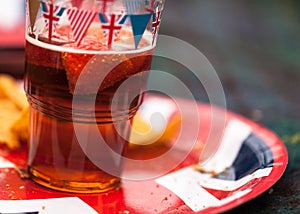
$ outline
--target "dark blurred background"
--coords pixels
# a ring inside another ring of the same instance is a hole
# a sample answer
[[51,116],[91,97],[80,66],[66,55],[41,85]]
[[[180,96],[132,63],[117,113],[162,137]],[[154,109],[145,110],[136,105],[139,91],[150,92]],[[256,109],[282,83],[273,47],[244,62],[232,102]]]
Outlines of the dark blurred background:
[[212,0],[191,0],[185,1],[173,0],[167,2],[160,33],[177,37],[188,42],[198,48],[209,60],[217,72],[222,82],[226,95],[228,107],[256,120],[264,119],[264,121],[276,120],[278,123],[285,116],[289,117],[292,122],[300,124],[300,98],[299,94],[300,84],[300,1],[287,1],[265,0],[261,1],[231,0],[222,1]]
[[[224,1],[216,0],[166,0],[166,7],[160,32],[164,34],[177,37],[188,42],[199,49],[208,59],[216,70],[224,88],[228,109],[243,115],[264,125],[279,135],[283,140],[288,149],[289,155],[289,165],[282,179],[271,188],[268,192],[232,211],[232,213],[300,213],[300,1],[294,0],[281,1],[277,0],[228,0]],[[205,96],[199,95],[199,100],[206,102]],[[202,88],[192,84],[195,90]]]
[[[300,76],[300,1],[294,0],[228,0],[224,1],[218,0],[166,0],[166,6],[161,27],[161,34],[173,36],[183,40],[198,48],[208,59],[214,67],[224,87],[228,109],[243,115],[264,125],[279,135],[283,140],[289,151],[289,166],[282,179],[271,188],[268,192],[232,211],[234,213],[284,213],[300,213],[300,207]],[[0,18],[0,27],[0,72],[11,73],[18,77],[23,77],[23,44],[22,21],[17,28],[12,28],[8,31],[3,29],[3,24],[7,19]],[[166,61],[164,67],[170,74],[175,73],[190,85],[193,90],[201,91],[201,87],[185,69]],[[202,102],[208,102],[204,91],[194,95]],[[16,43],[9,41],[15,34],[22,38]],[[153,78],[151,84],[165,84],[161,80]],[[17,1],[22,4],[22,0],[2,1],[1,12],[5,7],[3,2]],[[153,64],[159,64],[156,60]],[[175,86],[170,84],[170,88]]]

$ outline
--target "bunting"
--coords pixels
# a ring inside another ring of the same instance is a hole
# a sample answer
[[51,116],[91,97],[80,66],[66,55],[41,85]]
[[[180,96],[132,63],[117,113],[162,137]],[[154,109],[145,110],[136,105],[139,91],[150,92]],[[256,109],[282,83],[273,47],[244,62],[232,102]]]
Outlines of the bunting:
[[55,23],[56,25],[59,21],[65,9],[65,8],[57,6],[54,6],[52,2],[48,4],[48,3],[42,1],[42,6],[43,16],[45,20],[46,24],[46,26],[48,29],[48,39],[51,41],[53,33],[53,32],[55,29]]
[[135,48],[137,49],[140,42],[147,27],[152,16],[152,14],[143,14],[139,15],[130,15],[130,19],[131,21],[134,38],[135,44]]
[[102,25],[102,29],[107,42],[107,46],[110,47],[115,40],[119,34],[125,21],[126,21],[127,15],[123,13],[121,14],[112,14],[106,13],[104,14],[100,13],[99,16]]
[[153,38],[152,45],[154,44],[158,31],[161,21],[161,11],[159,11],[153,14],[152,26],[152,30]]
[[[67,8],[55,5],[54,5],[52,1],[41,1],[42,15],[48,29],[48,37],[51,42],[55,29],[63,14],[66,10],[66,16],[69,21],[72,32],[77,45],[79,46],[87,31],[97,15],[98,15],[106,42],[107,46],[110,48],[117,38],[128,17],[130,20],[134,38],[135,48],[137,49],[148,27],[152,25],[152,32],[153,38],[152,45],[154,44],[161,21],[161,11],[155,10],[155,0],[125,0],[126,12],[116,13],[105,12],[107,9],[107,5],[114,2],[114,0],[98,0],[96,1],[102,3],[102,11],[104,12],[98,13],[93,11],[81,9],[81,7],[83,0],[72,0],[73,8]],[[40,0],[29,0],[29,6],[31,30],[33,29],[38,11]],[[140,10],[147,11],[146,13],[142,14],[135,12]]]
[[28,2],[28,6],[30,19],[31,31],[33,32],[36,19],[40,6],[40,0],[31,0],[29,1]]
[[94,19],[96,15],[96,13],[92,11],[82,10],[80,10],[75,7],[73,8],[67,9],[67,15],[70,22],[71,27],[77,46],[79,46],[87,30],[91,24]]

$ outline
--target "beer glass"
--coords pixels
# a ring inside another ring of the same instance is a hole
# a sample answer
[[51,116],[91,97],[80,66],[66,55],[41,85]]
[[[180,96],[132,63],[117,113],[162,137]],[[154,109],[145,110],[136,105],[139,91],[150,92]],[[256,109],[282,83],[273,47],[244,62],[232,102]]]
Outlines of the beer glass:
[[[49,188],[62,191],[84,193],[104,192],[118,187],[121,181],[122,165],[122,157],[126,152],[130,130],[130,122],[141,104],[154,49],[164,3],[162,0],[36,0],[27,0],[26,27],[26,38],[25,89],[30,105],[30,138],[28,147],[28,172],[34,181]],[[122,86],[122,90],[117,89]]]

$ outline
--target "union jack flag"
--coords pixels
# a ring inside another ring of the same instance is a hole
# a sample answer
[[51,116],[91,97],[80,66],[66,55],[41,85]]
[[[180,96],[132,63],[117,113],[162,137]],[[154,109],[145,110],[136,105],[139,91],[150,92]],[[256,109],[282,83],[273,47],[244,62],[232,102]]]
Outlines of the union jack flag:
[[65,9],[65,8],[57,6],[54,6],[53,3],[47,3],[42,1],[41,3],[42,7],[43,15],[44,18],[46,23],[46,27],[48,28],[48,39],[51,41],[53,33],[53,32],[55,29],[56,24],[58,23]]
[[67,9],[67,15],[70,22],[71,27],[73,32],[74,37],[77,44],[79,46],[88,28],[91,24],[93,20],[96,15],[96,13],[92,11],[82,10],[80,10],[75,7],[76,8],[73,8]]
[[[173,192],[190,208],[195,212],[205,213],[205,209],[210,209],[214,207],[220,207],[238,200],[247,195],[248,200],[251,198],[249,192],[253,197],[252,193],[261,190],[262,186],[257,185],[265,185],[264,181],[269,182],[271,178],[268,177],[278,165],[274,156],[274,152],[269,143],[255,133],[251,126],[237,119],[231,119],[227,124],[220,145],[215,153],[205,162],[199,165],[187,167],[166,175],[157,179],[156,182]],[[196,197],[189,197],[192,195]]]
[[107,13],[103,14],[104,13],[99,13],[99,17],[102,25],[102,29],[107,42],[107,46],[110,47],[115,40],[119,34],[125,21],[126,21],[127,15],[123,13],[121,14],[111,14]]
[[152,26],[152,30],[153,38],[152,44],[154,44],[156,37],[156,36],[158,32],[159,27],[161,22],[161,11],[157,11],[159,12],[153,14]]

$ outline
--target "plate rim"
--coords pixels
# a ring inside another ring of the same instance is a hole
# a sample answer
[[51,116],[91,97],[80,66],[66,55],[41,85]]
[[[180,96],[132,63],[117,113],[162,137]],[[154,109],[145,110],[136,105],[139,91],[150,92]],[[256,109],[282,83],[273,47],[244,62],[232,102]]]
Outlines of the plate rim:
[[[281,178],[285,171],[288,163],[288,152],[286,147],[282,140],[274,132],[263,125],[230,110],[215,106],[205,103],[198,102],[197,105],[198,109],[206,110],[214,108],[218,111],[224,112],[225,110],[226,115],[226,119],[227,123],[230,119],[236,119],[247,124],[252,128],[252,132],[264,141],[267,146],[271,149],[273,155],[274,161],[272,170],[269,176],[264,177],[259,180],[259,184],[255,185],[252,190],[248,193],[239,198],[219,206],[212,207],[202,210],[198,212],[193,212],[198,214],[203,213],[210,213],[223,212],[228,211],[237,207],[257,197],[265,192],[275,184]],[[188,206],[183,203],[176,207],[185,210],[190,210],[189,214],[192,210]],[[159,95],[147,94],[146,99],[152,97],[164,99],[170,99]],[[89,197],[82,195],[75,195],[88,204]],[[183,98],[183,102],[191,102],[188,100],[184,100]],[[54,196],[59,194],[56,192]],[[90,206],[96,209],[91,204]],[[0,156],[4,157],[1,153]],[[162,211],[166,213],[166,210]]]
[[[263,140],[270,149],[272,153],[274,160],[272,170],[269,176],[261,178],[259,184],[254,187],[251,191],[243,196],[228,203],[224,204],[220,206],[212,207],[206,209],[195,213],[199,214],[206,213],[224,212],[229,211],[256,198],[264,193],[280,180],[284,173],[287,167],[288,163],[288,152],[286,146],[277,134],[265,126],[246,117],[242,115],[227,109],[223,109],[215,106],[212,108],[216,108],[222,111],[226,111],[226,121],[232,119],[236,119],[247,124],[253,129],[253,133]],[[211,107],[211,105],[200,103],[198,104],[207,107]]]

